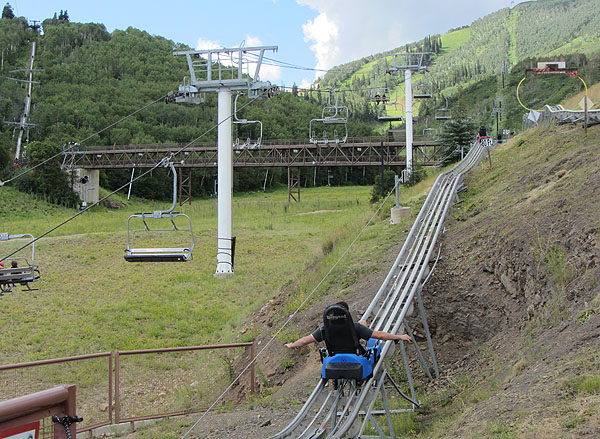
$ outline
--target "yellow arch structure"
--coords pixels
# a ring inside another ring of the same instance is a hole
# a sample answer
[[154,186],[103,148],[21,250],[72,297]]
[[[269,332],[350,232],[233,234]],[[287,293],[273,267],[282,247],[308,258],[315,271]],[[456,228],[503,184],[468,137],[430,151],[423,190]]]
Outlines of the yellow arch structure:
[[[516,95],[519,103],[523,108],[529,111],[536,111],[541,112],[545,111],[543,108],[539,110],[534,110],[530,108],[529,108],[523,104],[520,98],[519,92],[521,84],[523,83],[526,78],[527,80],[527,76],[525,76],[519,83],[517,87],[517,91]],[[587,100],[588,92],[588,88],[586,83],[582,77],[578,74],[575,76],[580,79],[584,85],[585,91],[585,97]]]

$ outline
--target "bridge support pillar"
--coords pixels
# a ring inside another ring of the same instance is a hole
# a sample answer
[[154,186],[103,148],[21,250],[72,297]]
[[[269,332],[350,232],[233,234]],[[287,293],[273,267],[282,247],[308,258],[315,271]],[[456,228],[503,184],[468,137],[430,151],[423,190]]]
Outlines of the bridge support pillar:
[[[191,206],[192,200],[192,168],[181,168],[179,174],[179,205],[181,206],[187,203]],[[184,173],[186,174],[184,177]]]
[[99,169],[87,169],[79,168],[74,170],[73,181],[73,190],[79,197],[82,202],[82,208],[84,208],[99,201]]
[[[297,202],[300,202],[300,183],[301,169],[299,166],[296,177],[294,176],[290,167],[288,167],[288,204],[292,199]],[[297,189],[297,199],[294,195],[294,190]]]

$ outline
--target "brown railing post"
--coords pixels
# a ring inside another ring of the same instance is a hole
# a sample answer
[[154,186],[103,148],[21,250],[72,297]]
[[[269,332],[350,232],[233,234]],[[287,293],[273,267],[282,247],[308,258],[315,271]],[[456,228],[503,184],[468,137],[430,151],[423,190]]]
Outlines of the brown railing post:
[[[64,416],[76,417],[76,385],[65,386],[67,393],[67,397],[63,404],[63,412],[56,415],[60,418]],[[65,427],[60,423],[56,422],[58,423],[54,423],[54,439],[68,439]],[[72,423],[69,428],[71,434],[71,438],[77,438],[77,427],[76,423]]]
[[108,403],[109,419],[109,423],[112,424],[113,418],[113,378],[113,355],[111,351],[109,358],[108,365]]
[[120,390],[119,392],[120,384],[120,370],[119,351],[115,351],[115,375],[114,373],[115,378],[115,423],[118,424],[120,423]]

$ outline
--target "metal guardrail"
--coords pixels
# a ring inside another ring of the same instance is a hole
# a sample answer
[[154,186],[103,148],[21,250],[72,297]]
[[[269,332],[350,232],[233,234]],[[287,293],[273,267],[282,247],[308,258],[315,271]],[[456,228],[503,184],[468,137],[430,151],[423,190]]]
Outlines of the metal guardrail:
[[[203,410],[197,406],[186,410],[178,410],[167,413],[139,413],[134,416],[121,416],[124,396],[120,393],[123,387],[123,357],[127,356],[132,357],[144,355],[162,355],[172,353],[194,353],[201,351],[229,350],[244,347],[248,352],[248,362],[253,362],[254,357],[254,343],[245,343],[214,345],[123,351],[109,352],[5,365],[0,365],[0,399],[14,397],[23,398],[17,394],[30,393],[40,388],[48,388],[52,379],[76,383],[78,389],[80,402],[77,415],[85,418],[76,430],[80,433],[90,431],[103,426],[114,424],[179,415]],[[88,362],[104,358],[106,362],[104,379],[93,375],[95,365]],[[251,394],[255,392],[255,368],[253,363],[248,370]],[[18,377],[6,375],[17,371],[29,371],[27,376]],[[0,426],[2,426],[4,404],[8,401],[1,401],[0,406]],[[47,368],[53,365],[61,365],[61,371],[52,371]],[[39,376],[31,372],[34,368],[45,368]],[[107,382],[101,392],[96,382]],[[105,419],[101,419],[98,413],[106,411]],[[135,395],[138,400],[141,395]]]
[[[214,350],[238,348],[243,347],[249,350],[249,360],[250,365],[249,372],[250,389],[251,393],[255,393],[255,379],[254,352],[254,343],[240,343],[236,344],[211,345],[175,348],[152,349],[127,351],[117,351],[115,355],[115,423],[130,422],[149,419],[161,418],[186,414],[205,410],[196,408],[192,410],[179,410],[167,413],[143,414],[135,416],[122,416],[122,404],[123,398],[121,394],[122,384],[122,370],[123,372],[122,358],[126,356],[137,356],[151,354],[162,354],[182,352],[194,352],[206,350]],[[214,369],[212,374],[214,378]],[[211,383],[214,384],[214,379]]]
[[[371,319],[371,329],[400,333],[404,328],[411,334],[406,318],[417,305],[427,337],[430,357],[436,376],[438,376],[437,364],[421,298],[421,289],[427,278],[428,265],[434,252],[438,237],[443,231],[443,222],[455,198],[466,172],[478,163],[484,152],[492,145],[476,142],[467,155],[458,165],[438,177],[418,215],[390,271],[362,317],[365,321]],[[408,408],[392,410],[389,404],[385,382],[399,390],[389,375],[385,363],[386,358],[394,353],[395,345],[389,341],[384,343],[380,358],[375,365],[372,377],[360,384],[352,380],[340,380],[337,386],[325,386],[323,379],[319,382],[295,418],[280,432],[271,439],[295,438],[322,438],[363,437],[368,426],[376,431],[378,435],[369,437],[394,437],[391,414],[414,410],[418,405],[410,368],[403,341],[399,345],[410,390],[410,397],[400,394],[411,403]],[[376,420],[375,415],[386,415],[388,435]],[[417,346],[418,359],[429,377],[430,369]],[[375,411],[377,400],[380,406]]]
[[[67,416],[76,417],[76,387],[73,385],[63,385],[0,402],[0,432],[5,432],[10,429],[32,423],[37,423],[38,432],[40,427],[39,421],[47,419],[53,416]],[[54,423],[53,427],[42,428],[42,433],[45,438],[49,436],[55,439],[71,439],[67,437],[66,429],[59,423]],[[75,438],[77,431],[76,424],[70,425],[70,432]]]
[[[538,112],[538,120],[531,120],[528,113],[523,115],[523,123],[522,130],[536,126],[548,127],[554,124],[579,123],[585,123],[585,112],[576,110],[567,110],[561,105],[552,106],[547,105],[543,107],[543,111]],[[600,110],[588,110],[587,115],[587,123],[588,125],[600,123]]]

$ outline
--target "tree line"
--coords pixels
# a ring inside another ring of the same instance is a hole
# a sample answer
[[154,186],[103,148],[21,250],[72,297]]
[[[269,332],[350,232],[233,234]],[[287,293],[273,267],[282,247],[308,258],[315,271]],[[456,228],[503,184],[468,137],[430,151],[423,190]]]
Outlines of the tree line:
[[[84,145],[175,143],[186,144],[208,132],[200,141],[216,141],[217,130],[210,130],[217,122],[217,94],[206,94],[206,103],[195,106],[167,104],[163,98],[170,91],[175,91],[189,72],[184,58],[171,55],[174,49],[190,49],[164,38],[133,28],[108,32],[103,24],[70,22],[67,11],[42,21],[43,35],[29,28],[25,18],[6,15],[0,22],[0,48],[3,64],[0,68],[0,110],[3,120],[18,120],[23,109],[26,83],[3,79],[9,72],[27,65],[31,41],[35,39],[37,44],[35,81],[30,122],[35,124],[24,147],[28,159],[33,164],[58,151],[68,143],[90,138]],[[289,93],[282,93],[270,100],[253,102],[238,113],[239,118],[263,121],[263,139],[308,139],[310,119],[319,118],[326,98]],[[50,189],[50,185],[40,184],[41,179],[52,178],[57,185],[67,181],[36,169],[18,185],[20,189],[32,192],[37,191],[55,201],[71,205],[73,201],[67,190]],[[133,187],[133,195],[170,198],[169,176],[160,172],[155,173]],[[15,142],[12,128],[2,123],[0,127],[0,180],[15,172],[10,169]],[[265,171],[256,169],[236,169],[234,183],[235,191],[248,191],[262,189],[265,183]],[[370,184],[377,170],[332,170],[334,184]],[[213,191],[213,170],[194,171],[193,194],[209,196]],[[129,179],[129,172],[115,171],[101,171],[101,184],[109,189],[117,188]],[[372,123],[355,119],[349,126],[349,136],[366,136],[374,134]],[[310,186],[328,184],[327,171],[311,169],[302,183]],[[287,170],[276,169],[269,172],[267,186],[287,185]],[[146,109],[104,131],[103,129],[153,101],[158,101]],[[233,136],[245,139],[248,127],[235,125]],[[25,71],[10,74],[23,81],[26,77]],[[240,107],[249,102],[243,95],[237,103]]]

